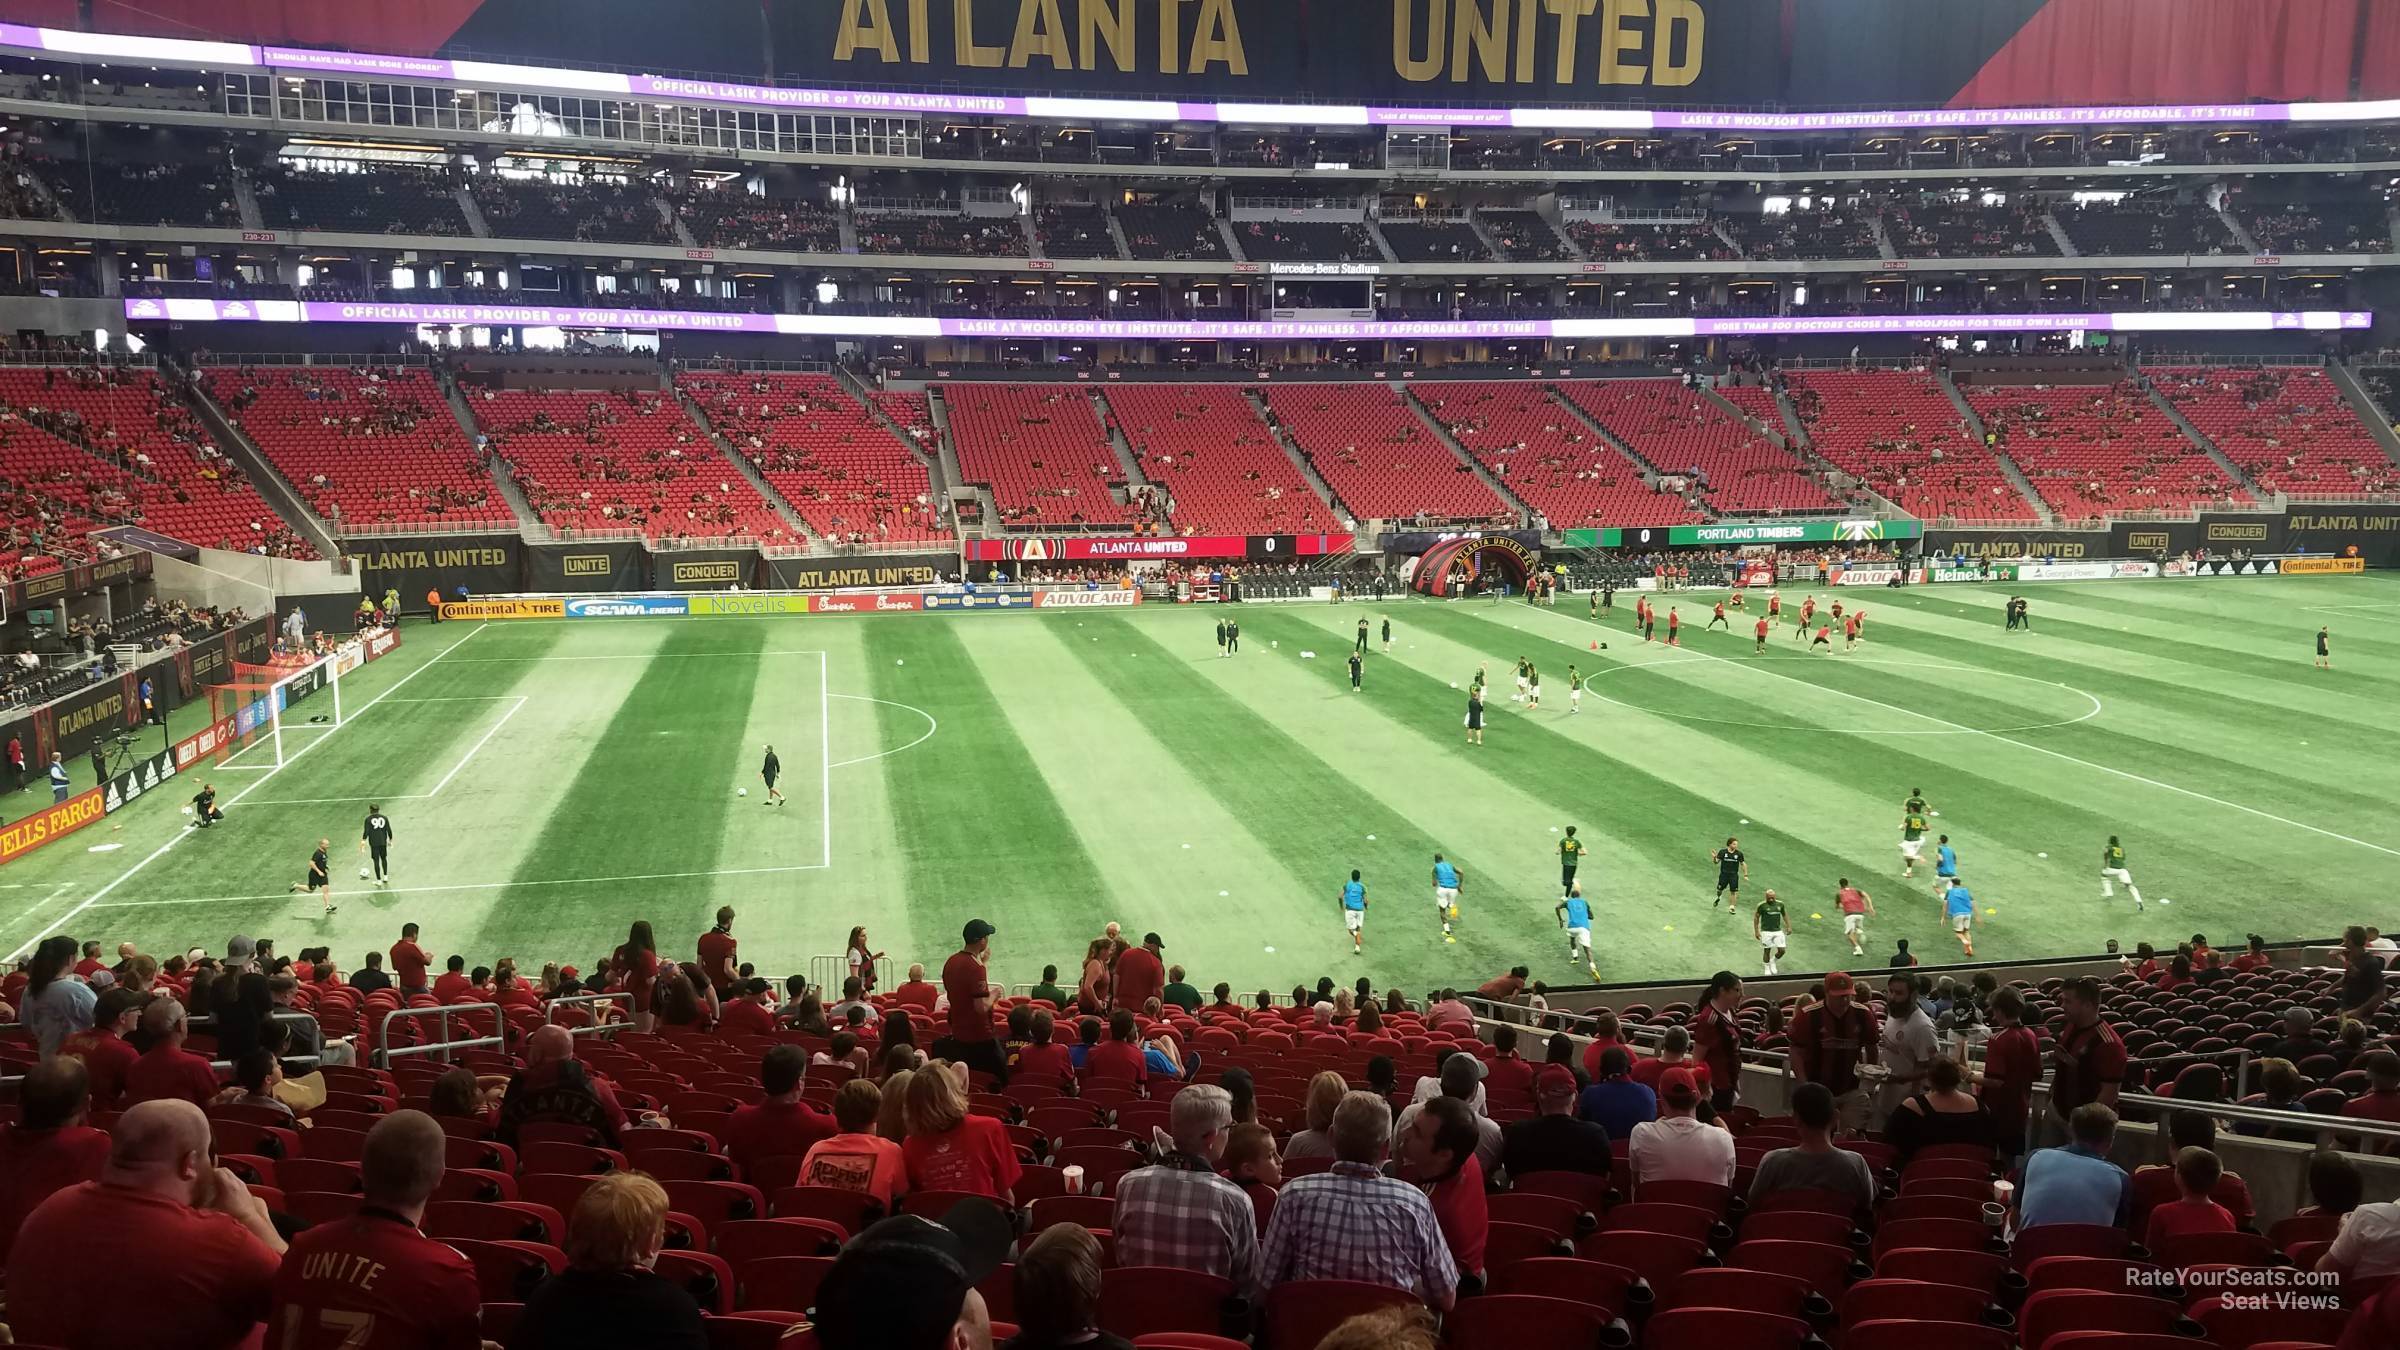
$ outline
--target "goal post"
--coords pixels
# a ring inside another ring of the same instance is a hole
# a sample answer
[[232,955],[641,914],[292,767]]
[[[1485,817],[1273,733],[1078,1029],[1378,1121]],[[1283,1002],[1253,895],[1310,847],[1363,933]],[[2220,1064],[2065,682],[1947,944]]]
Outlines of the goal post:
[[[250,767],[281,767],[298,747],[286,748],[286,730],[330,730],[345,721],[340,658],[329,657],[298,667],[236,663],[231,682],[208,688],[212,721],[230,724],[231,733],[220,747],[226,765],[252,750],[259,751]],[[311,704],[304,712],[298,705]]]

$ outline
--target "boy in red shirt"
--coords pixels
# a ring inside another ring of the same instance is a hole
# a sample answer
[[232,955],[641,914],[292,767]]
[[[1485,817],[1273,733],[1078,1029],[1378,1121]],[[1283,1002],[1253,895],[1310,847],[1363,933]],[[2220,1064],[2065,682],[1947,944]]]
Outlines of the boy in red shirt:
[[1121,1008],[1110,1015],[1109,1038],[1090,1048],[1085,1058],[1084,1075],[1091,1080],[1146,1083],[1148,1078],[1146,1058],[1139,1042],[1137,1023],[1131,1011]]
[[2152,1209],[2145,1231],[2144,1246],[2157,1252],[2163,1240],[2189,1234],[2235,1231],[2236,1225],[2231,1213],[2209,1197],[2222,1172],[2221,1162],[2212,1151],[2196,1147],[2179,1150],[2174,1163],[2180,1198]]

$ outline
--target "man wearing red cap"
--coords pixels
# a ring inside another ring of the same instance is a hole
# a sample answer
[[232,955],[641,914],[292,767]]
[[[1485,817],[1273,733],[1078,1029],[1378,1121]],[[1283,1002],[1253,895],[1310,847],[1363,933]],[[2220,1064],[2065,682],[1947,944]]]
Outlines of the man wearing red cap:
[[1825,977],[1826,1001],[1800,1014],[1791,1025],[1788,1043],[1796,1078],[1824,1085],[1834,1098],[1841,1132],[1855,1134],[1865,1126],[1867,1102],[1857,1071],[1860,1060],[1874,1061],[1879,1026],[1875,1014],[1856,1000],[1852,976],[1836,970]]
[[1696,1080],[1688,1069],[1669,1069],[1659,1077],[1659,1118],[1636,1126],[1631,1133],[1628,1158],[1636,1188],[1648,1181],[1691,1180],[1731,1186],[1737,1166],[1733,1138],[1727,1130],[1698,1120],[1695,1113],[1701,1096]]

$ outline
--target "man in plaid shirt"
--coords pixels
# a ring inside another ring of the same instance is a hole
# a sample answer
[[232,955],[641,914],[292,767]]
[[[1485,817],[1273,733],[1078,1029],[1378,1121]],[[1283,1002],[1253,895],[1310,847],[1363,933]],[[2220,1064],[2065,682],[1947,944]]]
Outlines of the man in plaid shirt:
[[1270,1287],[1294,1280],[1347,1279],[1390,1285],[1416,1294],[1437,1310],[1447,1311],[1454,1302],[1458,1273],[1432,1207],[1421,1189],[1380,1173],[1391,1139],[1393,1117],[1385,1100],[1368,1092],[1351,1092],[1336,1107],[1331,1133],[1337,1160],[1330,1171],[1293,1180],[1280,1191],[1264,1244],[1264,1281]]
[[1119,1265],[1170,1266],[1225,1277],[1238,1295],[1255,1300],[1262,1293],[1260,1255],[1252,1202],[1242,1189],[1215,1173],[1232,1123],[1232,1098],[1226,1089],[1212,1085],[1189,1085],[1176,1094],[1170,1109],[1174,1148],[1157,1165],[1132,1171],[1118,1184],[1113,1226]]

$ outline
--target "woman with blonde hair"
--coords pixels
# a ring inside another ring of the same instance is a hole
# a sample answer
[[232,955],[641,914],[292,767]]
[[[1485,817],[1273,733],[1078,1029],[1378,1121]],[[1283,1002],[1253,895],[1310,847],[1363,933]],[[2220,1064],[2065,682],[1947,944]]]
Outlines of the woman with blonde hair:
[[896,1142],[904,1142],[907,1137],[905,1106],[909,1086],[914,1076],[914,1070],[893,1071],[881,1084],[881,1098],[876,1119],[875,1132],[879,1137]]
[[677,1350],[706,1350],[708,1342],[697,1303],[679,1282],[657,1275],[652,1267],[665,1241],[668,1200],[663,1188],[646,1173],[615,1171],[596,1178],[576,1202],[565,1238],[570,1268],[541,1282],[532,1292],[508,1341],[512,1350],[581,1350],[597,1344],[633,1344]]
[[1299,1159],[1335,1156],[1330,1132],[1335,1111],[1350,1088],[1341,1074],[1329,1070],[1316,1074],[1308,1085],[1304,1103],[1306,1128],[1293,1134],[1286,1143],[1283,1158],[1286,1163]]
[[902,1145],[911,1190],[956,1191],[990,1198],[1005,1206],[1013,1206],[1013,1189],[1022,1174],[1014,1149],[1000,1120],[968,1113],[966,1066],[935,1059],[914,1072],[906,1086],[903,1116],[908,1136]]

